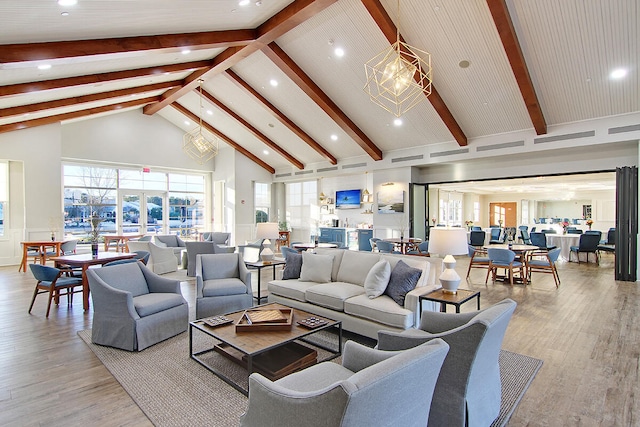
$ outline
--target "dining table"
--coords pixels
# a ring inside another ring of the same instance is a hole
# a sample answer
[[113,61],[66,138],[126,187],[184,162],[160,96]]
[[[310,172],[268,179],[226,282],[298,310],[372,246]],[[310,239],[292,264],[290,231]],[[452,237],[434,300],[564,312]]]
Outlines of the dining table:
[[111,242],[116,241],[116,252],[129,252],[127,242],[132,239],[137,239],[143,236],[143,234],[129,233],[123,234],[103,234],[104,242],[104,252],[108,251],[110,246]]
[[549,233],[545,235],[547,247],[553,246],[561,248],[559,258],[564,261],[569,261],[570,255],[570,246],[579,246],[580,234],[553,234]]
[[[536,251],[540,249],[538,246],[523,244],[491,244],[483,247],[483,249],[497,248],[504,249],[508,249],[516,253],[517,260],[523,263],[525,269],[526,271],[526,266],[527,254],[530,252]],[[523,278],[515,278],[514,276],[514,281],[521,282]],[[504,276],[501,278],[505,281],[509,280],[509,276]]]
[[100,252],[95,256],[89,253],[85,254],[67,255],[52,257],[49,259],[53,260],[57,268],[68,267],[72,267],[81,268],[82,274],[83,302],[83,307],[85,311],[89,309],[89,286],[86,272],[89,267],[98,265],[101,266],[112,261],[134,258],[136,257],[136,253],[118,253]]
[[19,272],[21,271],[26,272],[26,269],[28,257],[28,251],[31,250],[38,251],[38,256],[42,265],[46,263],[47,256],[46,255],[48,249],[55,253],[56,256],[60,256],[61,246],[66,241],[54,240],[35,240],[31,241],[22,241],[21,243],[23,251],[22,260],[19,268]]
[[392,243],[400,248],[400,252],[405,255],[409,249],[416,246],[422,242],[421,238],[410,237],[408,238],[386,238],[381,240],[390,243]]

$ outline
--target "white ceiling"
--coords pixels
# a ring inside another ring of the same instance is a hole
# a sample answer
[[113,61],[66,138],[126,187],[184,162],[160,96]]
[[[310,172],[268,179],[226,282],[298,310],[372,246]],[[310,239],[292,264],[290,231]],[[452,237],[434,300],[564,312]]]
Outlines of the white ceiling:
[[[551,0],[539,1],[505,0],[545,119],[550,126],[640,111],[639,42],[640,5],[637,0]],[[485,0],[402,0],[399,23],[395,0],[380,0],[408,43],[431,53],[435,87],[468,139],[534,128]],[[403,116],[403,126],[393,126],[393,116],[371,103],[363,89],[365,82],[364,63],[389,46],[388,42],[360,0],[339,0],[277,39],[276,43],[383,153],[455,140],[428,100]],[[77,6],[61,7],[53,0],[0,1],[0,59],[4,45],[41,42],[83,40],[255,28],[290,4],[292,0],[262,0],[260,7],[253,0],[244,8],[235,0],[109,0],[78,0]],[[264,54],[257,51],[230,68],[341,162],[366,152]],[[38,70],[39,59],[0,63],[0,88],[17,84],[212,59],[224,49],[207,47],[184,55],[177,49],[163,49],[48,60],[51,70]],[[222,75],[206,75],[204,88],[303,164],[327,161],[277,120],[265,107]],[[0,97],[0,109],[187,78],[190,70]],[[233,118],[205,100],[203,119],[274,168],[292,167],[288,160],[267,146]],[[0,126],[37,118],[135,99],[128,96],[18,115],[0,117]],[[195,124],[185,125],[186,118],[172,107],[165,107],[158,114],[188,132]],[[192,91],[177,101],[197,115],[200,111],[199,97]],[[610,80],[609,73],[620,66],[629,69],[626,79]],[[346,54],[341,59],[334,54],[334,47],[342,47]],[[160,90],[138,95],[144,97],[162,94]],[[464,60],[471,62],[468,68],[458,66]],[[268,83],[272,78],[280,83],[275,88]]]

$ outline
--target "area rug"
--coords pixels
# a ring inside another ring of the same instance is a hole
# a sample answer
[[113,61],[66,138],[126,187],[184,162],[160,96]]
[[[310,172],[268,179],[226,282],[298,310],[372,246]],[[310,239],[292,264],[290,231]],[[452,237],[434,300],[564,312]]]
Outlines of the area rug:
[[[163,426],[205,425],[212,426],[237,426],[247,404],[247,398],[207,370],[189,357],[189,338],[186,332],[137,353],[91,344],[91,330],[78,331],[80,337],[96,355],[147,416],[154,425]],[[531,382],[542,365],[542,361],[531,357],[502,350],[500,356],[500,362],[502,386],[502,403],[499,417],[493,422],[492,427],[505,426]],[[199,343],[194,343],[196,349]]]

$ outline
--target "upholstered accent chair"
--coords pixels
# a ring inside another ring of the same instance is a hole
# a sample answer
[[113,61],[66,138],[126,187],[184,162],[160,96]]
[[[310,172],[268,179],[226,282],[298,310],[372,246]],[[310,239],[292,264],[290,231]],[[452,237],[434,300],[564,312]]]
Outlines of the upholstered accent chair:
[[49,317],[51,304],[54,299],[57,305],[60,296],[66,295],[69,307],[73,301],[73,293],[82,293],[82,279],[79,277],[69,277],[65,276],[66,270],[43,265],[33,264],[29,264],[30,270],[37,281],[29,308],[28,312],[31,313],[37,295],[43,293],[49,293],[46,313],[46,317]]
[[211,241],[204,241],[200,242],[185,242],[187,253],[187,276],[191,277],[195,277],[196,265],[196,256],[199,254],[213,254],[217,253],[216,247],[217,245]]
[[203,235],[203,241],[212,242],[218,246],[215,253],[232,253],[236,250],[234,246],[229,246],[230,234],[232,233],[224,232],[204,232]]
[[256,262],[260,260],[260,255],[264,247],[264,239],[257,239],[256,241],[250,242],[244,245],[238,245],[238,250],[241,255],[246,262]]
[[250,308],[253,304],[253,297],[251,285],[251,273],[247,268],[243,259],[239,253],[223,253],[219,254],[197,254],[196,259],[196,318],[199,319],[219,314]]
[[279,427],[292,424],[295,419],[295,424],[310,427],[341,426],[384,426],[423,427],[427,425],[433,392],[442,365],[448,350],[448,345],[441,340],[437,339],[406,351],[394,352],[376,350],[351,341],[345,343],[342,365],[331,362],[323,362],[273,382],[254,372],[249,378],[249,400],[247,410],[241,419],[241,427]]
[[177,269],[177,264],[173,249],[166,247],[158,247],[153,242],[145,241],[130,241],[128,244],[130,252],[135,252],[144,251],[149,252],[150,256],[146,264],[152,269],[152,271],[157,274],[163,274],[176,271]]
[[188,325],[189,313],[187,301],[183,298],[180,288],[180,281],[164,278],[155,274],[140,262],[132,262],[87,270],[87,274],[93,305],[92,343],[104,345],[131,351],[140,351],[152,345],[185,331]]
[[466,278],[468,278],[472,268],[477,268],[488,269],[490,262],[486,250],[479,249],[472,245],[468,245],[468,254],[470,258],[469,265],[467,273]]
[[492,306],[480,311],[458,314],[423,311],[420,328],[407,330],[402,332],[380,331],[378,335],[378,350],[404,350],[440,338],[449,344],[450,348],[436,385],[429,416],[429,425],[440,426],[489,426],[499,414],[501,402],[501,389],[500,370],[498,361],[503,339],[509,322],[517,305],[512,299],[506,299]]
[[179,236],[175,235],[154,235],[154,241],[156,246],[163,247],[171,248],[173,251],[176,258],[176,265],[181,264],[181,256],[182,250],[186,249],[185,243]]

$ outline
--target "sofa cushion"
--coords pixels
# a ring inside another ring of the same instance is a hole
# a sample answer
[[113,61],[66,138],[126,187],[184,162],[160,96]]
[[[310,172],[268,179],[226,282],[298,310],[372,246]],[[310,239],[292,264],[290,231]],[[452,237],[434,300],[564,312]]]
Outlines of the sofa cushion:
[[311,281],[319,283],[331,282],[331,275],[333,260],[333,255],[323,255],[306,252],[302,252],[302,265],[300,275],[300,281]]
[[285,252],[285,262],[286,262],[282,278],[283,280],[294,279],[298,279],[300,276],[302,264],[302,256],[303,255],[289,252]]
[[368,273],[372,268],[380,259],[380,255],[376,253],[355,251],[343,251],[344,253],[337,276],[337,281],[355,284],[363,286]]
[[368,273],[364,283],[365,292],[369,298],[375,298],[383,294],[388,284],[390,276],[391,270],[389,262],[385,260],[381,260],[376,263]]
[[317,282],[305,282],[298,280],[274,280],[269,282],[268,287],[269,293],[299,301],[306,302],[305,292],[309,287],[316,286]]
[[383,295],[377,298],[369,299],[365,293],[348,299],[344,303],[344,312],[350,315],[381,323],[393,327],[403,329],[408,329],[414,327],[415,313],[400,306],[387,295]]
[[167,310],[174,307],[179,306],[185,303],[185,301],[182,295],[173,293],[150,293],[137,296],[133,300],[134,307],[139,316],[143,317]]
[[341,282],[330,282],[309,287],[305,293],[306,300],[311,303],[339,311],[343,311],[344,307],[344,301],[354,296],[364,294],[364,290],[362,286]]
[[400,260],[391,272],[389,282],[385,294],[389,295],[397,304],[403,307],[405,296],[408,292],[414,289],[423,270],[411,267],[402,260]]
[[247,287],[239,278],[223,278],[219,279],[205,280],[203,284],[203,297],[209,297],[244,294],[248,292]]
[[391,269],[392,271],[394,269],[398,261],[402,260],[406,264],[411,267],[421,269],[422,272],[416,287],[420,287],[425,286],[428,284],[430,274],[431,264],[422,257],[410,256],[386,255],[382,255],[381,258],[389,261]]
[[321,255],[331,255],[334,257],[331,275],[331,281],[337,281],[337,276],[343,256],[346,251],[342,249],[330,248],[315,248],[314,252]]

